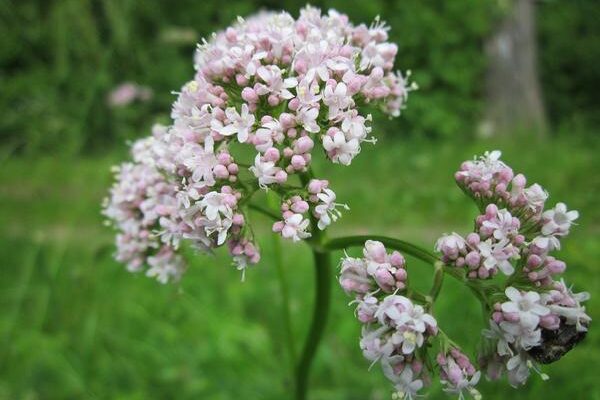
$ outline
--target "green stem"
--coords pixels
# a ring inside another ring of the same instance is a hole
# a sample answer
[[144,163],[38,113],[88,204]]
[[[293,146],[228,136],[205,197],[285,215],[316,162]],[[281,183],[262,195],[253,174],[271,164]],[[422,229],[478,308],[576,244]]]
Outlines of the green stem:
[[[402,240],[381,236],[357,235],[337,238],[327,241],[322,247],[327,250],[342,250],[346,248],[355,246],[362,247],[367,240],[375,240],[381,242],[387,247],[397,250],[421,260],[426,263],[434,266],[442,261],[436,255],[416,245]],[[458,269],[447,267],[441,264],[444,273],[448,274],[463,283],[466,282],[462,272]]]
[[367,240],[373,240],[381,242],[386,246],[400,251],[410,255],[432,265],[439,261],[438,257],[428,251],[410,243],[397,239],[381,236],[359,235],[355,236],[350,236],[332,239],[328,241],[324,244],[324,248],[328,250],[342,250],[348,247],[357,246],[362,247]]
[[[272,242],[274,259],[279,285],[281,299],[282,313],[284,328],[285,343],[288,354],[289,361],[291,366],[289,371],[294,371],[296,360],[296,355],[294,333],[291,318],[289,288],[285,268],[283,264],[281,245],[281,238],[277,235],[272,235]],[[276,196],[268,194],[267,197],[267,202],[271,208],[277,207],[278,203]]]
[[[311,326],[296,370],[296,391],[295,396],[296,400],[302,400],[306,399],[307,393],[309,373],[311,365],[319,344],[321,340],[326,326],[329,310],[331,281],[332,279],[332,271],[329,252],[318,249],[313,246],[312,251],[315,269],[315,273],[316,285]],[[320,232],[316,227],[313,231],[313,236],[312,241],[320,242]]]
[[429,307],[427,308],[431,309],[441,290],[443,284],[444,272],[444,264],[440,261],[436,261],[434,264],[434,276],[433,283],[428,296],[430,300]]

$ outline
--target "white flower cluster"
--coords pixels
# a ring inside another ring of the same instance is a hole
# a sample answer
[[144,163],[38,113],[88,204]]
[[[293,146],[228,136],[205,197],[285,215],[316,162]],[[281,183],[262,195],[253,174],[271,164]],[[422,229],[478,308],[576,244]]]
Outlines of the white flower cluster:
[[357,318],[363,325],[360,346],[365,357],[374,364],[379,362],[382,366],[385,375],[394,385],[397,392],[396,397],[413,399],[424,385],[425,373],[423,369],[423,361],[418,350],[424,347],[428,338],[437,334],[437,321],[420,305],[416,304],[409,298],[395,293],[405,290],[407,277],[404,258],[398,251],[388,254],[383,244],[376,241],[366,241],[362,258],[354,258],[346,256],[342,261],[339,283],[347,293],[355,295],[356,311]]
[[[371,26],[350,24],[347,16],[332,10],[324,16],[317,8],[305,7],[297,20],[287,13],[261,13],[246,20],[239,18],[235,24],[199,45],[195,58],[196,76],[183,86],[172,108],[172,125],[155,129],[152,137],[140,141],[133,146],[134,163],[121,169],[136,169],[137,178],[124,172],[116,174],[117,182],[106,205],[105,214],[119,230],[118,257],[136,270],[148,264],[161,281],[180,276],[182,261],[174,254],[182,240],[206,251],[227,244],[238,268],[243,270],[260,259],[251,228],[247,224],[247,206],[258,189],[271,189],[281,197],[282,219],[272,227],[284,237],[293,240],[307,239],[313,229],[324,229],[339,217],[343,204],[336,203],[336,196],[325,180],[313,179],[309,168],[318,143],[323,154],[334,163],[349,165],[364,141],[371,141],[371,115],[361,111],[366,104],[375,105],[391,116],[398,116],[412,87],[401,74],[392,70],[398,46],[388,42],[388,27],[378,20]],[[248,152],[238,151],[244,144],[254,151],[253,161],[239,159]],[[138,198],[124,201],[122,192],[135,191]],[[168,187],[168,192],[153,189],[154,179]],[[293,182],[293,174],[302,177],[300,187]]]

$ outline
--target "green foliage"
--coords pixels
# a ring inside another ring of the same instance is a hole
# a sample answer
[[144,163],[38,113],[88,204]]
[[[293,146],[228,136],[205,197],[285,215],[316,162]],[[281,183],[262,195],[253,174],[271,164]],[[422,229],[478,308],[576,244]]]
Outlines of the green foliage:
[[570,130],[579,126],[598,126],[600,119],[598,111],[600,104],[600,98],[597,93],[600,80],[600,48],[599,44],[600,32],[600,6],[596,0],[574,0],[570,1],[548,0],[540,3],[538,18],[539,29],[540,65],[541,80],[545,91],[546,105],[549,117],[554,124]]
[[[0,106],[4,113],[0,125],[0,135],[5,151],[29,153],[99,151],[147,133],[151,125],[158,120],[166,121],[174,97],[171,93],[193,76],[192,57],[195,43],[212,32],[225,27],[239,15],[248,15],[262,8],[285,9],[297,14],[305,1],[267,1],[229,0],[226,8],[218,1],[162,1],[106,0],[95,2],[68,0],[50,2],[33,0],[25,2],[10,2],[0,7],[0,86]],[[421,90],[411,98],[404,116],[398,120],[380,123],[380,132],[401,132],[406,135],[448,136],[472,132],[481,108],[481,86],[484,61],[481,55],[482,42],[490,27],[493,3],[464,0],[448,2],[443,0],[339,1],[315,1],[314,5],[326,9],[334,7],[348,13],[352,20],[369,24],[378,14],[392,26],[391,38],[400,45],[398,67],[403,70],[412,69]],[[135,104],[123,109],[110,109],[105,98],[112,88],[123,81],[133,81],[153,88],[156,97],[148,104]]]
[[[195,43],[231,23],[237,15],[248,15],[260,9],[286,9],[296,15],[305,2],[301,0],[229,0],[225,8],[220,1],[164,1],[112,0],[88,1],[70,0],[44,1],[40,0],[20,1],[0,0],[0,110],[0,142],[4,152],[33,154],[55,152],[70,154],[101,151],[147,133],[151,125],[158,121],[167,122],[174,91],[193,75],[192,58]],[[323,9],[335,8],[347,13],[354,22],[368,24],[379,14],[391,27],[391,40],[399,44],[398,69],[411,71],[421,90],[413,93],[401,119],[377,121],[377,131],[396,134],[435,137],[472,136],[482,114],[485,64],[483,42],[501,18],[504,2],[467,0],[350,0],[319,0],[311,3]],[[540,70],[550,118],[555,125],[590,125],[597,122],[595,85],[600,79],[596,66],[600,60],[598,41],[598,4],[592,0],[549,1],[539,2]],[[112,88],[125,81],[133,81],[152,88],[155,95],[151,102],[118,109],[109,108],[105,99]]]
[[[103,226],[99,205],[111,180],[110,165],[122,158],[121,153],[92,159],[12,158],[2,162],[0,170],[0,395],[0,399],[241,399],[286,399],[290,397],[289,364],[286,352],[277,269],[268,222],[259,215],[253,216],[263,254],[261,263],[248,272],[244,284],[223,248],[214,257],[191,255],[192,266],[179,285],[161,285],[141,275],[132,275],[113,259],[112,230]],[[588,305],[593,320],[600,320],[600,283],[596,262],[600,256],[598,239],[600,180],[591,172],[600,169],[600,141],[592,137],[572,136],[544,142],[523,138],[517,141],[471,141],[383,140],[375,146],[366,146],[350,168],[317,163],[317,171],[325,168],[340,199],[352,207],[331,230],[330,236],[372,233],[407,238],[429,248],[441,232],[467,232],[477,211],[452,182],[452,173],[461,161],[486,149],[501,148],[508,163],[551,191],[551,202],[564,201],[582,214],[559,256],[569,264],[568,281],[593,295]],[[377,367],[370,372],[358,346],[359,328],[343,291],[333,281],[331,318],[311,376],[311,400],[389,399],[390,386]],[[600,389],[594,368],[600,356],[600,332],[593,323],[587,339],[558,363],[543,368],[552,377],[547,383],[534,376],[523,390],[511,390],[505,382],[481,382],[484,399],[594,399],[600,397]],[[306,335],[313,293],[313,271],[307,246],[285,242],[281,256],[289,284],[292,327],[297,342]],[[435,310],[439,323],[469,351],[476,347],[481,321],[477,304],[453,280],[446,281]],[[429,266],[409,258],[409,273],[417,288],[428,288],[431,277]],[[430,399],[447,399],[438,386],[433,388]]]

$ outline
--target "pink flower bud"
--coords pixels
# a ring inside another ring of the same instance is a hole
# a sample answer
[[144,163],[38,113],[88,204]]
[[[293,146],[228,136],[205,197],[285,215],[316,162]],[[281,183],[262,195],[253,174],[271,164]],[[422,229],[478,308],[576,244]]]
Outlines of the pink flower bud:
[[274,107],[278,105],[280,101],[278,97],[277,96],[272,94],[268,96],[268,102],[270,106]]
[[312,150],[314,146],[314,143],[312,139],[308,136],[303,136],[296,140],[294,144],[294,150],[296,154],[300,154],[308,152]]
[[259,99],[258,95],[255,90],[249,87],[245,87],[242,91],[241,93],[242,99],[250,103],[257,103]]
[[300,102],[298,98],[292,98],[288,103],[288,108],[293,111],[295,111],[299,108],[300,104]]
[[308,211],[309,209],[309,204],[305,201],[301,200],[293,203],[291,209],[296,213],[302,214]]
[[291,164],[296,170],[300,170],[304,168],[306,164],[305,165],[305,161],[303,157],[298,155],[294,155],[291,160]]
[[285,130],[291,128],[295,126],[295,119],[293,115],[289,113],[282,113],[279,118],[280,123],[283,129]]
[[289,138],[293,139],[294,138],[297,136],[297,130],[295,128],[291,128],[289,129],[288,129],[287,133],[286,133],[288,137]]
[[280,158],[280,154],[278,149],[274,147],[271,147],[266,150],[264,154],[263,159],[266,161],[277,162]]
[[402,267],[405,265],[405,261],[404,257],[397,251],[395,251],[391,254],[390,259],[390,264],[396,267]]
[[240,86],[245,86],[248,84],[248,80],[245,76],[241,74],[237,74],[235,78],[236,79],[236,83]]
[[281,170],[275,174],[275,178],[277,182],[278,183],[280,184],[286,182],[287,180],[288,175],[285,171]]
[[480,238],[478,234],[474,233],[471,233],[467,235],[466,240],[469,245],[474,247],[478,245],[480,242]]
[[229,173],[234,175],[238,174],[239,170],[238,164],[232,163],[228,165],[227,168],[229,172]]
[[221,164],[217,164],[213,169],[213,173],[216,178],[219,179],[225,179],[229,177],[229,173],[228,168]]
[[471,268],[474,268],[479,266],[481,259],[480,255],[479,253],[475,251],[470,251],[465,257],[465,264]]
[[245,220],[243,214],[241,214],[237,213],[236,215],[235,213],[232,219],[232,223],[239,226],[244,225]]

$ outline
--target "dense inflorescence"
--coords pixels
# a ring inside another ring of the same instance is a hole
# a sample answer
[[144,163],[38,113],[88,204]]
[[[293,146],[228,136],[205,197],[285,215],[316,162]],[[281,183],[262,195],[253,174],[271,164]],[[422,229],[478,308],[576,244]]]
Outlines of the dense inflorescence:
[[426,309],[431,305],[426,297],[416,296],[414,292],[408,289],[408,276],[404,257],[397,250],[389,253],[381,242],[368,240],[365,244],[362,258],[344,257],[341,263],[340,285],[347,293],[355,296],[356,316],[362,325],[360,344],[364,357],[373,364],[379,363],[385,375],[394,385],[396,398],[414,398],[423,387],[431,382],[430,373],[434,372],[428,360],[428,349],[434,341],[440,342],[440,352],[435,360],[446,391],[462,395],[466,393],[477,393],[473,386],[479,381],[479,374],[465,355],[455,346],[451,346],[447,338],[438,328],[437,321]]
[[[150,265],[147,275],[156,275],[162,283],[179,277],[184,269],[177,251],[183,240],[206,252],[226,244],[237,267],[242,270],[259,261],[260,257],[247,214],[250,200],[257,191],[270,189],[280,197],[282,216],[272,230],[293,241],[310,238],[312,229],[323,230],[340,216],[346,205],[336,203],[336,196],[326,180],[313,178],[309,168],[316,150],[334,163],[349,165],[365,143],[376,141],[370,136],[372,116],[363,110],[378,107],[391,116],[398,116],[412,87],[405,77],[392,69],[398,46],[388,42],[388,27],[378,19],[370,26],[350,24],[347,16],[332,10],[324,16],[317,8],[305,7],[297,20],[287,13],[262,13],[245,20],[241,18],[232,26],[199,45],[195,57],[196,76],[182,87],[173,105],[171,126],[155,128],[153,135],[136,143],[132,150],[134,161],[118,167],[115,184],[103,211],[119,231],[117,258],[136,271]],[[301,176],[299,185],[293,175]]]
[[[441,236],[435,245],[441,270],[460,280],[476,294],[489,318],[489,327],[483,329],[478,364],[491,380],[506,375],[511,386],[523,385],[533,370],[546,379],[537,364],[555,362],[585,337],[591,319],[582,304],[590,296],[586,293],[574,293],[558,275],[565,272],[566,264],[550,254],[560,248],[560,240],[568,234],[579,214],[560,203],[549,209],[545,209],[548,193],[537,183],[526,187],[526,179],[522,174],[514,175],[512,169],[500,160],[500,151],[495,151],[463,164],[455,176],[458,184],[478,205],[482,214],[475,218],[474,231],[464,236],[454,233]],[[383,243],[366,241],[362,258],[344,257],[341,264],[340,285],[347,293],[355,296],[356,316],[363,325],[360,345],[367,360],[381,363],[385,374],[396,387],[396,398],[413,398],[437,371],[445,391],[463,397],[468,394],[475,398],[482,397],[475,388],[481,374],[456,344],[439,329],[433,316],[429,314],[436,295],[422,295],[410,287],[404,258],[397,252],[387,254]],[[433,362],[429,354],[435,345],[440,349]]]

